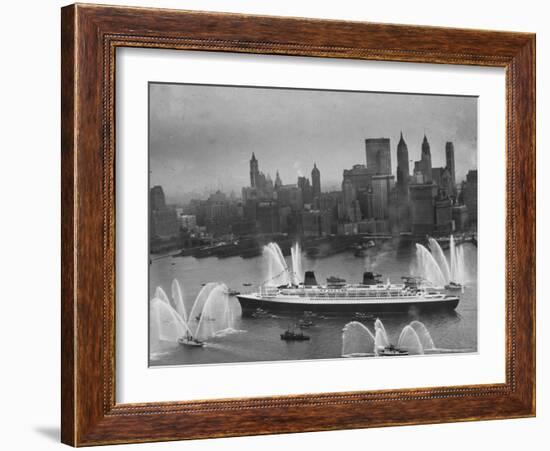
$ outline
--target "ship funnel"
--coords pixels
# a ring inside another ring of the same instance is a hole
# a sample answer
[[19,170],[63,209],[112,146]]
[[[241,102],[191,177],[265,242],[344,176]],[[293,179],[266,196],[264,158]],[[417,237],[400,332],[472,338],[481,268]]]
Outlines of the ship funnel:
[[304,281],[304,285],[307,286],[314,286],[318,285],[317,281],[316,280],[315,275],[313,271],[307,271],[305,272]]
[[368,271],[363,273],[363,285],[375,285],[379,283],[379,281],[377,277],[378,275],[373,273],[373,272]]

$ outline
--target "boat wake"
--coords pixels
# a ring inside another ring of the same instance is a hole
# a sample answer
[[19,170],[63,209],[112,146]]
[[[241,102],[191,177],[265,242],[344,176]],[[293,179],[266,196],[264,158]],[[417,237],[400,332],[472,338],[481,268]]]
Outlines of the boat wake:
[[213,337],[225,337],[231,335],[246,333],[247,332],[246,330],[236,329],[230,327],[225,329],[224,329],[214,333]]
[[477,352],[477,350],[473,348],[458,348],[454,349],[446,348],[435,348],[425,352],[427,353],[425,354],[430,354],[451,353],[470,353]]
[[343,354],[342,357],[345,358],[349,358],[368,357],[373,357],[377,355],[373,353],[359,353],[359,352],[357,353]]

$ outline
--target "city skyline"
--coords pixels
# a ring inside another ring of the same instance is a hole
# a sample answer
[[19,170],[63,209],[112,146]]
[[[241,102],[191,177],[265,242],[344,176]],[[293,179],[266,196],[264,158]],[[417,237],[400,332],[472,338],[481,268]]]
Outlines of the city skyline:
[[[284,184],[295,184],[299,176],[310,177],[315,163],[323,174],[322,191],[340,188],[343,171],[357,164],[365,164],[365,138],[390,138],[391,173],[396,174],[398,142],[402,133],[408,148],[412,174],[414,161],[420,159],[422,141],[425,133],[430,144],[433,167],[445,166],[445,146],[449,140],[455,144],[456,182],[464,181],[467,171],[477,168],[477,98],[467,97],[337,91],[300,90],[277,88],[254,88],[164,84],[150,84],[150,184],[162,184],[170,203],[185,202],[220,189],[229,194],[232,190],[239,197],[241,188],[249,184],[248,162],[252,153],[262,160],[262,171],[275,180],[277,169]],[[338,164],[334,162],[335,151],[338,156]]]

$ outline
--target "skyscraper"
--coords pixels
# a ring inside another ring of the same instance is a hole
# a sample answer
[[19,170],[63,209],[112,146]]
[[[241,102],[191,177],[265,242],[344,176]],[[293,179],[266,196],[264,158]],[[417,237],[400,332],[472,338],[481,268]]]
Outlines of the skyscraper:
[[150,209],[153,211],[158,210],[162,210],[166,208],[165,195],[162,186],[156,185],[151,188],[150,193]]
[[256,158],[254,153],[252,153],[252,156],[250,162],[250,186],[253,188],[257,187],[257,184],[259,176],[259,170],[258,161]]
[[437,192],[437,187],[433,184],[421,183],[423,184],[411,184],[409,187],[410,193],[411,215],[411,230],[414,236],[423,236],[433,233],[435,225],[435,213],[434,209],[435,201],[435,196]]
[[446,166],[450,173],[452,182],[453,188],[456,186],[456,182],[454,152],[454,146],[452,142],[446,142],[445,150],[446,160]]
[[466,178],[466,182],[463,189],[463,193],[464,203],[467,208],[469,221],[473,224],[477,224],[477,202],[478,180],[478,174],[477,170],[470,170],[467,174]]
[[405,142],[401,133],[399,142],[397,146],[397,186],[400,193],[405,195],[408,191],[408,187],[410,174],[409,169],[409,161],[408,148]]
[[316,163],[314,163],[314,168],[313,168],[311,173],[312,187],[312,191],[313,197],[314,199],[319,197],[321,192],[320,176],[320,172],[316,165]]
[[279,189],[282,185],[282,181],[279,174],[279,171],[277,170],[276,174],[275,185],[274,183],[275,190]]
[[391,174],[391,163],[390,142],[389,138],[371,138],[365,140],[366,155],[367,169],[374,175],[387,175]]
[[433,179],[432,176],[432,170],[431,155],[430,146],[426,136],[425,134],[422,142],[421,161],[420,169],[424,177],[424,183],[431,183]]
[[373,215],[375,219],[387,219],[389,216],[389,212],[388,208],[390,192],[394,184],[394,175],[378,175],[372,177],[373,208]]
[[253,152],[249,163],[250,167],[250,187],[243,187],[243,198],[246,199],[271,200],[274,196],[274,184],[269,174],[265,174],[259,170],[259,163],[254,153]]
[[311,204],[313,200],[312,189],[309,179],[305,177],[301,176],[298,177],[297,185],[300,190],[301,190],[304,203],[307,204]]
[[151,249],[157,249],[158,240],[168,240],[177,238],[179,233],[179,225],[176,210],[166,205],[165,196],[162,186],[157,185],[150,188],[150,229]]
[[342,201],[343,209],[342,214],[339,218],[352,222],[357,222],[360,218],[360,211],[356,196],[356,191],[350,179],[344,179],[342,184],[343,202]]

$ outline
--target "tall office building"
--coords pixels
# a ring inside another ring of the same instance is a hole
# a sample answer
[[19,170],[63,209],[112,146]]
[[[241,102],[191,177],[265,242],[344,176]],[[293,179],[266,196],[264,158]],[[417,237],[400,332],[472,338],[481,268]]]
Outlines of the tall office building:
[[437,192],[437,186],[433,184],[420,183],[422,184],[411,184],[409,187],[411,211],[411,230],[413,235],[422,236],[433,233],[435,226],[435,213],[434,209],[435,203],[435,196]]
[[425,134],[422,143],[421,158],[419,168],[422,173],[424,177],[424,183],[431,183],[433,179],[432,176],[432,167],[430,145]]
[[297,185],[290,185],[281,185],[277,191],[277,199],[281,207],[290,207],[292,211],[299,211],[303,209],[304,203],[302,191]]
[[252,153],[252,156],[249,162],[250,172],[250,187],[243,187],[242,191],[244,200],[272,200],[274,197],[274,184],[270,176],[265,174],[259,170],[259,163],[254,153]]
[[253,188],[257,187],[259,176],[259,168],[258,161],[256,158],[254,153],[252,153],[252,156],[249,163],[250,165],[250,186]]
[[391,163],[390,142],[390,138],[371,138],[365,140],[366,156],[367,169],[374,175],[386,175],[391,174]]
[[468,214],[468,218],[471,224],[474,225],[477,223],[477,201],[478,179],[478,174],[477,170],[470,170],[467,174],[466,178],[466,182],[463,189],[463,196],[464,204],[466,205]]
[[377,175],[372,177],[372,194],[373,212],[372,216],[376,219],[387,219],[389,216],[389,199],[390,193],[394,185],[394,175]]
[[150,230],[151,248],[154,252],[156,240],[167,240],[177,238],[179,233],[179,223],[176,211],[175,209],[167,206],[163,189],[161,186],[157,185],[150,188]]
[[356,164],[350,169],[345,169],[343,172],[343,179],[349,179],[355,190],[366,190],[370,186],[373,173],[364,165],[360,164]]
[[410,174],[409,165],[409,159],[408,148],[403,138],[403,134],[401,133],[399,142],[397,146],[397,187],[401,195],[402,194],[407,195]]
[[357,200],[356,191],[350,179],[344,179],[342,186],[343,199],[342,204],[342,208],[339,214],[339,218],[345,221],[355,222],[361,219],[361,213],[358,201]]
[[274,185],[275,190],[277,190],[283,185],[282,182],[281,178],[280,177],[279,172],[277,169],[276,176],[276,177]]
[[373,174],[365,165],[359,164],[355,164],[352,169],[345,169],[343,172],[343,180],[349,180],[355,191],[355,198],[359,203],[361,212],[361,216],[367,218],[372,216],[372,208],[369,208],[368,195],[369,190],[372,190],[371,183]]
[[279,210],[277,202],[273,201],[262,201],[257,204],[256,209],[256,218],[258,229],[261,233],[278,233],[280,229]]
[[300,189],[302,193],[302,197],[305,204],[311,204],[313,200],[312,189],[309,179],[303,176],[299,176],[298,178],[297,185],[299,189]]
[[453,232],[452,202],[450,198],[445,190],[440,188],[434,202],[435,202],[435,230],[440,234],[448,234]]
[[314,199],[319,197],[321,193],[320,171],[319,170],[316,165],[316,163],[314,163],[314,167],[311,172],[312,188],[312,194]]
[[446,166],[450,173],[453,187],[457,186],[456,185],[456,181],[454,151],[454,146],[452,142],[446,142],[445,150],[446,160]]
[[150,208],[152,211],[166,209],[165,195],[163,189],[160,185],[156,185],[151,188],[150,193]]

